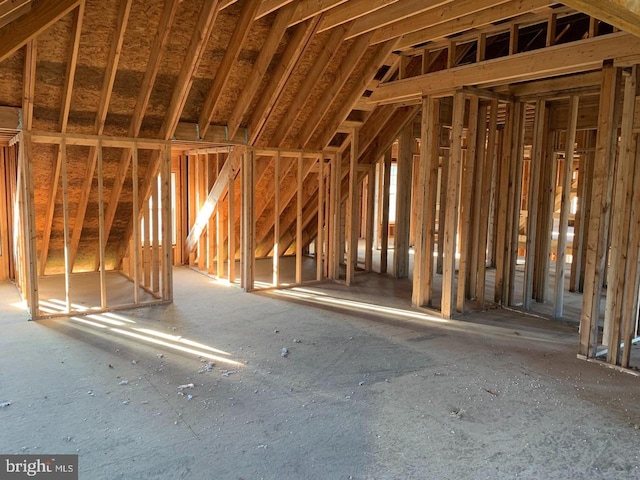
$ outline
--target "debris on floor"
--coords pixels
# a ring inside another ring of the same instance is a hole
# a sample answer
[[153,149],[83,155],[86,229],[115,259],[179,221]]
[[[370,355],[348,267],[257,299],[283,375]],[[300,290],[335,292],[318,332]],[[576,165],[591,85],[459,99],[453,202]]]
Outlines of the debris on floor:
[[164,354],[160,353],[158,353],[157,356],[157,358],[162,359],[164,356]]
[[131,362],[133,365],[137,364],[137,361],[136,360],[132,360]]
[[195,385],[192,383],[187,383],[189,384],[185,384],[178,386],[178,390],[183,391],[181,390],[188,389],[193,389]]
[[2,408],[10,406],[13,403],[10,401],[6,401],[8,402],[4,402],[0,403],[0,408]]
[[301,340],[300,340],[296,338],[294,338],[293,341],[293,343],[301,343]]
[[281,357],[287,357],[289,353],[288,349],[285,347],[284,346],[281,350]]
[[123,380],[119,382],[119,385],[128,385],[129,381],[127,380]]
[[198,370],[198,373],[201,374],[203,373],[212,371],[215,364],[214,362],[208,362],[204,367]]
[[463,411],[460,407],[456,407],[452,409],[451,408],[450,414],[452,417],[461,418],[464,414],[464,409]]

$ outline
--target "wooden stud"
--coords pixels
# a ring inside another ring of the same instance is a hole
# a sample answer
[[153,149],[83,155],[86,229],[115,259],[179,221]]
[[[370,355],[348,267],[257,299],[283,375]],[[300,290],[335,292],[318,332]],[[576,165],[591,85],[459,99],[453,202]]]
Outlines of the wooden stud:
[[487,35],[484,33],[480,33],[478,37],[477,43],[476,62],[481,62],[485,60],[486,56],[486,41]]
[[509,39],[509,55],[513,55],[518,53],[519,43],[519,26],[515,23],[510,26]]
[[412,304],[417,307],[431,304],[432,292],[433,260],[435,212],[438,164],[439,160],[438,149],[439,103],[437,99],[424,97],[422,101],[421,129],[419,183],[417,194],[422,196],[417,220],[418,230],[415,248],[412,299]]
[[491,191],[492,189],[493,166],[495,162],[495,151],[497,124],[498,102],[495,98],[491,103],[488,123],[487,148],[482,171],[482,177],[480,207],[480,211],[479,215],[480,221],[478,235],[477,280],[476,296],[478,308],[483,310],[485,303],[486,272],[487,258],[487,251],[489,250],[488,239],[490,204]]
[[228,252],[227,256],[228,266],[227,270],[229,283],[235,283],[235,279],[236,275],[235,270],[236,243],[235,228],[235,177],[236,171],[234,168],[230,168],[228,172],[228,196],[227,210],[228,228],[227,239]]
[[67,163],[66,144],[63,142],[60,147],[61,155],[62,196],[63,200],[63,225],[64,247],[64,254],[65,276],[64,282],[65,288],[65,296],[66,312],[70,314],[72,310],[71,303],[70,287],[72,266],[70,263],[70,248],[69,219],[68,181],[67,170]]
[[383,168],[382,206],[381,233],[381,242],[380,273],[387,273],[388,265],[389,216],[390,181],[390,175],[392,159],[391,148],[384,153]]
[[373,245],[375,234],[374,236],[375,202],[375,188],[376,184],[375,179],[375,166],[372,165],[369,170],[367,184],[366,207],[365,244],[365,272],[372,272],[373,262]]
[[303,207],[303,156],[299,154],[297,161],[297,186],[296,193],[297,191],[296,200],[296,283],[301,285],[302,281],[303,241],[302,235],[303,233],[302,217]]
[[255,185],[253,172],[255,167],[254,155],[252,148],[247,148],[243,154],[242,175],[242,251],[241,257],[242,271],[242,283],[243,289],[247,292],[253,291],[254,287],[255,245],[255,219],[254,215],[255,207]]
[[413,137],[412,127],[410,124],[402,131],[398,140],[398,147],[396,199],[396,216],[394,242],[394,276],[399,279],[408,278],[409,272],[409,245],[411,210],[411,192],[413,161]]
[[103,172],[103,151],[101,141],[97,148],[97,164],[98,186],[98,200],[99,222],[99,262],[100,288],[101,308],[106,310],[107,306],[106,276],[105,253],[106,241],[105,234],[104,201]]
[[444,251],[441,310],[444,318],[452,318],[455,307],[455,283],[454,279],[456,259],[456,228],[458,220],[458,207],[460,183],[460,175],[462,159],[462,144],[463,126],[466,100],[463,92],[455,92],[453,103],[451,150],[450,168],[447,185],[447,195],[444,231]]
[[[152,203],[151,212],[151,284],[151,289],[154,294],[160,293],[160,245],[161,241],[159,229],[160,212],[161,206],[159,203],[160,194],[159,190],[160,186],[157,181],[152,188],[151,203]],[[164,240],[172,244],[172,238],[170,237]],[[171,210],[171,205],[163,207]]]
[[134,144],[132,162],[132,201],[133,229],[132,244],[133,252],[130,252],[130,255],[133,260],[133,271],[134,293],[134,304],[139,304],[139,299],[140,271],[139,273],[140,261],[140,231],[139,233],[140,224],[137,213],[139,210],[139,197],[138,192],[139,188],[138,167],[138,148]]
[[142,205],[143,217],[143,221],[144,229],[142,233],[143,238],[142,241],[142,285],[149,288],[151,284],[151,224],[150,226],[151,219],[151,213],[149,203],[148,201]]
[[325,201],[324,172],[324,157],[318,158],[318,165],[319,169],[318,178],[319,185],[318,186],[318,205],[317,209],[318,213],[318,218],[316,244],[316,281],[322,281],[324,269],[323,266],[323,262],[325,247],[324,227],[325,209],[324,205]]
[[524,310],[530,310],[532,302],[533,293],[535,251],[537,230],[540,184],[541,174],[544,151],[545,124],[546,104],[544,100],[537,100],[536,105],[534,132],[533,149],[531,158],[530,177],[528,192],[527,221],[527,232],[524,283],[523,304]]
[[[612,235],[610,245],[610,259],[607,280],[607,290],[605,314],[605,336],[604,343],[608,346],[607,361],[613,364],[619,364],[620,344],[623,320],[622,313],[623,297],[626,281],[634,282],[635,274],[631,275],[627,274],[629,242],[630,234],[629,227],[632,223],[631,215],[635,166],[636,154],[636,137],[633,133],[633,119],[636,106],[637,84],[637,74],[635,66],[631,71],[624,71],[624,94],[618,159],[615,171],[611,226]],[[629,319],[624,319],[629,324]]]
[[[585,218],[585,214],[587,187],[586,189],[588,164],[590,156],[588,152],[582,155],[577,171],[578,175],[577,179],[578,183],[577,188],[577,208],[574,217],[574,235],[572,245],[572,259],[570,271],[569,291],[574,292],[580,291],[580,275],[582,268],[582,258]],[[587,142],[590,136],[590,131],[583,131],[581,144],[582,148],[588,148]]]
[[[206,175],[207,167],[206,169],[207,154],[202,155],[196,155],[196,168],[195,172],[196,194],[196,212],[200,211],[206,200]],[[203,233],[199,237],[197,251],[198,265],[198,269],[202,271],[206,270],[207,264],[207,241],[206,228],[208,224],[208,219],[203,226]]]
[[556,32],[557,18],[557,14],[552,13],[549,17],[547,24],[546,47],[555,45],[556,41]]
[[591,358],[596,356],[598,341],[598,328],[600,313],[600,303],[607,246],[606,241],[608,234],[608,213],[610,209],[614,159],[617,140],[618,113],[616,108],[620,71],[609,62],[603,64],[603,76],[598,117],[598,131],[595,151],[590,224],[587,241],[584,291],[580,325],[579,355]]
[[171,186],[171,148],[168,143],[164,149],[161,166],[161,194],[162,216],[162,297],[165,301],[173,301],[173,286],[172,237],[172,228],[173,220],[171,214],[172,197]]
[[358,260],[358,227],[359,197],[357,191],[358,184],[357,177],[357,171],[359,151],[358,143],[359,131],[355,127],[351,132],[350,167],[349,171],[346,228],[347,258],[346,267],[346,281],[347,285],[352,285],[355,278],[355,272]]
[[560,215],[556,262],[556,273],[554,289],[554,314],[555,318],[562,318],[563,311],[564,281],[568,227],[571,204],[571,190],[573,167],[573,160],[575,152],[575,144],[579,102],[579,97],[572,96],[570,102],[570,115],[565,138],[565,153]]
[[458,312],[465,312],[465,301],[469,296],[469,276],[471,251],[473,240],[472,222],[473,194],[475,184],[476,148],[479,106],[479,98],[475,95],[471,95],[469,102],[468,124],[466,140],[467,144],[466,155],[462,158],[463,162],[461,169],[462,176],[459,209],[459,232],[458,237],[460,257],[459,261],[456,306]]
[[280,152],[278,151],[275,156],[274,163],[274,232],[273,264],[273,285],[277,287],[280,283],[280,245],[279,245],[281,233],[280,232],[280,212],[281,208],[280,203],[280,179],[281,175],[280,173],[281,163]]
[[20,259],[20,263],[24,265],[24,277],[27,294],[26,295],[30,314],[32,321],[40,317],[39,305],[39,297],[37,260],[36,237],[35,209],[34,202],[34,187],[32,165],[32,144],[29,132],[23,131],[21,139],[19,150],[20,159],[19,160],[23,182],[22,191],[17,190],[17,194],[23,197],[22,224],[24,247],[23,258]]

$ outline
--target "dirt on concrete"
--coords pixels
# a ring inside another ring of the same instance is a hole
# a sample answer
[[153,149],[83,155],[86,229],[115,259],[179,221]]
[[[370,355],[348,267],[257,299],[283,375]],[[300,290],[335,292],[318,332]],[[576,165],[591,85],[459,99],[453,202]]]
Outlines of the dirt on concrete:
[[0,409],[0,453],[78,453],[81,479],[514,479],[640,479],[640,378],[576,359],[576,327],[546,328],[543,320],[523,326],[516,312],[490,311],[449,323],[354,307],[344,311],[338,302],[317,300],[324,295],[339,295],[332,287],[298,290],[295,297],[271,293],[247,294],[185,269],[175,269],[175,304],[92,317],[27,322],[13,285],[0,285],[0,402],[12,403]]

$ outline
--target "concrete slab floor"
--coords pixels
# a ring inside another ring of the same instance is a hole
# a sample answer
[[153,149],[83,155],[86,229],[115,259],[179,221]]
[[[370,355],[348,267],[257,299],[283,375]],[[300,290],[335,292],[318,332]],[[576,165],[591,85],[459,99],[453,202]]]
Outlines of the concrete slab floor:
[[[0,410],[0,453],[79,453],[81,479],[463,479],[530,478],[640,479],[640,379],[577,359],[575,331],[556,329],[551,332],[519,330],[516,321],[504,327],[456,322],[439,322],[366,311],[342,311],[338,305],[308,304],[303,296],[293,300],[273,293],[247,294],[182,267],[175,270],[175,303],[82,320],[56,319],[28,323],[12,284],[0,285],[0,402],[12,402]],[[482,313],[490,320],[496,311]],[[193,382],[194,388],[178,389]]]

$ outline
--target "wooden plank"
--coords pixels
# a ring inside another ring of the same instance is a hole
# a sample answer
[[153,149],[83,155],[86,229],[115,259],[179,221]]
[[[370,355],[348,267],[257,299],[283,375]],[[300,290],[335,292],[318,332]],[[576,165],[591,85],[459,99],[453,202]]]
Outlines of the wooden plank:
[[134,304],[139,304],[140,273],[140,224],[137,213],[140,211],[139,206],[139,196],[138,192],[139,188],[138,161],[138,148],[134,144],[132,156],[132,209],[133,231],[131,247],[133,250],[130,255],[133,260],[133,264]]
[[242,243],[241,254],[242,276],[242,287],[247,292],[253,291],[254,287],[255,245],[255,218],[254,214],[255,204],[255,185],[253,172],[255,167],[254,155],[252,149],[247,148],[243,154],[242,167]]
[[228,266],[227,270],[229,283],[235,283],[235,261],[236,243],[235,228],[235,177],[237,172],[237,168],[230,168],[228,174],[228,194],[227,209],[228,229],[227,238],[228,252],[227,256]]
[[[316,281],[321,281],[323,278],[323,274],[324,270],[323,263],[325,247],[324,225],[325,211],[324,202],[325,204],[325,194],[324,178],[325,174],[324,169],[324,158],[320,158],[318,161],[319,172],[318,177],[318,191],[319,195],[318,200],[318,221],[316,243]],[[372,210],[374,205],[370,205]],[[373,233],[369,231],[370,234]]]
[[473,1],[467,6],[467,10],[458,7],[454,4],[438,18],[442,19],[432,24],[425,24],[423,29],[407,32],[403,32],[397,48],[403,50],[411,48],[415,45],[418,45],[454,35],[465,31],[475,29],[502,21],[540,8],[547,7],[552,3],[547,0],[513,0],[509,2],[501,2],[492,7],[474,11]]
[[449,92],[453,89],[468,86],[529,80],[557,75],[582,72],[599,68],[603,61],[620,55],[620,45],[625,44],[625,55],[640,55],[640,38],[622,32],[568,43],[494,59],[479,63],[457,67],[412,78],[383,84],[376,89],[369,100],[374,103],[392,103],[426,95],[431,95]]
[[503,129],[500,141],[500,151],[497,161],[496,197],[495,202],[496,207],[495,218],[494,238],[495,254],[495,286],[494,301],[499,304],[506,304],[507,300],[504,295],[505,275],[505,263],[509,261],[506,253],[510,237],[507,230],[508,214],[508,193],[509,175],[511,159],[511,154],[510,144],[513,133],[515,120],[514,103],[507,104],[507,110],[505,120],[505,128]]
[[633,133],[633,122],[637,89],[637,71],[635,67],[630,71],[624,71],[624,91],[619,150],[615,172],[612,208],[611,231],[615,233],[611,236],[609,256],[609,266],[607,274],[607,291],[605,313],[604,343],[608,346],[607,357],[607,362],[614,364],[619,364],[621,334],[623,294],[626,281],[635,281],[635,275],[627,275],[627,256],[629,241],[629,227],[631,223],[631,208],[633,179],[635,171],[636,147],[636,137]]
[[583,300],[580,323],[579,354],[589,358],[594,358],[597,352],[600,303],[607,246],[606,242],[608,235],[608,215],[611,205],[611,193],[615,153],[614,146],[617,141],[617,129],[613,126],[618,124],[616,108],[620,71],[610,63],[604,63],[603,68],[603,79],[600,99],[598,133],[596,140],[591,207],[590,227],[588,232]]
[[629,368],[632,345],[632,339],[637,336],[637,325],[636,321],[638,309],[640,286],[640,270],[638,266],[640,259],[640,170],[640,149],[636,142],[636,156],[634,177],[632,189],[631,210],[629,226],[629,238],[627,254],[627,270],[625,275],[626,279],[622,299],[622,313],[621,340],[624,345],[621,357],[620,365]]
[[532,306],[534,274],[535,249],[537,230],[539,202],[540,182],[544,151],[546,102],[540,99],[536,104],[534,131],[533,149],[531,157],[530,180],[528,191],[527,222],[527,232],[524,281],[523,302],[523,306],[524,310],[530,310]]
[[141,278],[143,287],[151,287],[151,229],[150,220],[151,214],[148,201],[143,203],[142,208],[143,215],[142,216],[143,229],[141,234],[142,238],[142,256],[141,260],[142,272]]
[[[307,147],[315,131],[329,110],[336,96],[350,77],[353,71],[368,48],[371,35],[367,34],[356,39],[347,54],[341,62],[335,78],[329,85],[313,108],[314,114],[308,117],[300,129],[298,135],[298,145],[301,149]],[[320,149],[325,148],[323,144]]]
[[339,152],[331,157],[331,163],[329,200],[330,206],[330,221],[329,228],[330,232],[329,245],[329,277],[333,280],[338,280],[340,271],[340,230],[341,216],[340,212],[341,192],[340,188],[342,175],[341,170],[342,154]]
[[371,43],[374,44],[396,38],[428,27],[432,27],[449,21],[456,20],[466,15],[482,15],[482,11],[490,7],[494,7],[509,2],[510,0],[459,0],[440,5],[436,8],[430,9],[404,19],[396,21],[377,29]]
[[462,141],[465,106],[465,98],[463,92],[455,92],[453,103],[452,128],[451,154],[447,187],[447,196],[444,229],[444,252],[441,308],[442,316],[446,318],[452,318],[455,307],[455,283],[454,279],[456,258],[456,228],[458,220],[458,208],[460,184],[460,175],[462,159]]
[[[577,174],[577,179],[578,183],[577,188],[577,208],[574,217],[574,226],[572,248],[572,259],[570,271],[569,291],[574,292],[580,291],[579,283],[579,279],[582,268],[582,258],[585,218],[585,197],[587,193],[586,182],[587,184],[587,164],[589,160],[589,155],[585,154],[580,157],[581,160],[578,165]],[[579,146],[585,147],[585,140],[589,138],[590,132],[583,132],[582,139]]]
[[466,139],[467,144],[466,155],[462,158],[463,162],[461,167],[462,175],[459,210],[459,230],[458,239],[460,256],[458,266],[458,279],[456,303],[456,310],[461,313],[465,311],[465,300],[470,297],[468,290],[471,250],[473,241],[473,233],[471,229],[473,198],[473,192],[475,183],[475,167],[476,145],[478,121],[479,99],[476,95],[471,95],[469,99],[468,124]]
[[[159,201],[160,199],[160,185],[157,181],[152,187],[151,200],[152,207],[151,214],[151,291],[155,294],[160,293],[160,266],[161,262],[160,253],[160,248],[161,240],[159,227],[160,217],[160,213],[162,206]],[[172,243],[172,236],[163,241]],[[171,205],[164,207],[171,210]],[[160,176],[160,181],[162,180]]]
[[193,31],[188,50],[177,79],[176,86],[172,94],[161,130],[161,138],[167,140],[171,138],[176,128],[196,73],[205,50],[217,16],[220,4],[218,0],[204,0],[196,26]]
[[351,133],[351,142],[349,162],[348,197],[347,204],[346,233],[347,252],[346,273],[346,282],[348,286],[354,284],[355,275],[358,259],[358,246],[359,196],[357,190],[358,186],[357,173],[359,150],[358,144],[359,130],[354,128]]
[[280,283],[280,250],[279,245],[281,233],[280,232],[280,214],[281,210],[280,199],[281,184],[280,163],[281,163],[280,152],[276,152],[274,160],[274,237],[273,260],[273,284],[277,287]]
[[197,213],[196,218],[190,230],[185,243],[184,253],[187,255],[195,248],[211,216],[214,212],[215,208],[228,185],[227,182],[230,172],[237,170],[241,161],[241,155],[240,150],[234,150],[228,157],[206,199],[204,203]]
[[296,120],[300,114],[311,93],[321,79],[327,68],[340,50],[340,45],[343,41],[348,27],[342,26],[334,30],[324,44],[324,47],[300,86],[296,91],[295,95],[289,103],[286,114],[282,118],[275,130],[270,140],[270,144],[275,145],[280,145],[290,132]]
[[411,124],[401,132],[398,142],[397,176],[396,199],[396,214],[394,244],[394,276],[399,279],[408,278],[409,272],[409,245],[411,210],[411,193],[413,162],[413,146],[414,142]]
[[299,154],[297,161],[297,166],[296,175],[297,179],[296,200],[296,237],[295,241],[296,247],[296,283],[301,285],[302,281],[303,240],[302,236],[303,232],[302,218],[303,206],[303,156]]
[[450,2],[452,0],[404,0],[404,1],[391,4],[357,19],[352,23],[349,31],[348,38],[353,38],[376,30],[393,23],[418,14],[422,12],[438,8]]
[[375,210],[374,206],[375,202],[375,167],[371,166],[367,178],[366,205],[365,243],[365,272],[372,272],[373,262],[374,221],[375,215]]
[[262,0],[245,0],[242,4],[242,8],[221,62],[216,72],[216,75],[202,107],[199,119],[199,129],[203,137],[206,133],[221,95],[230,77],[232,67],[238,58],[241,49],[247,37],[257,11]]
[[248,144],[253,145],[260,136],[267,120],[275,106],[293,70],[306,46],[316,31],[320,17],[316,17],[296,26],[283,53],[278,62],[272,70],[271,79],[264,91],[262,92],[258,101],[248,122]]
[[70,289],[72,265],[70,261],[70,249],[69,216],[68,182],[67,169],[67,162],[66,145],[64,142],[60,145],[61,157],[62,196],[63,204],[63,225],[64,259],[64,266],[65,272],[64,276],[65,296],[66,312],[69,313],[72,311]]
[[172,204],[171,179],[171,148],[168,144],[163,152],[160,170],[161,180],[161,197],[160,201],[163,206],[162,211],[162,276],[162,300],[173,302],[173,279],[172,240],[172,228],[173,222],[171,208],[167,208]]
[[17,51],[75,8],[82,3],[82,0],[58,0],[56,1],[48,1],[34,2],[30,11],[26,14],[18,18],[8,25],[0,29],[0,63]]
[[104,147],[121,148],[133,148],[134,143],[139,149],[162,150],[169,142],[165,140],[127,137],[115,137],[100,135],[95,135],[67,133],[36,131],[32,132],[32,139],[33,143],[44,144],[58,145],[64,140],[67,145],[96,147],[100,141]]
[[417,218],[418,231],[415,248],[412,299],[412,304],[418,307],[431,304],[432,294],[433,258],[436,192],[437,188],[437,176],[439,159],[438,149],[439,104],[437,99],[424,97],[422,101],[419,175],[419,181],[417,193],[422,196]]
[[233,138],[237,133],[243,118],[258,91],[261,82],[267,73],[267,70],[276,52],[290,21],[295,9],[295,3],[291,3],[279,10],[259,53],[255,63],[248,78],[245,83],[242,93],[237,100],[227,122],[228,128],[228,137]]
[[25,246],[21,263],[23,264],[27,303],[31,319],[34,320],[40,317],[37,258],[35,210],[34,201],[34,187],[32,165],[32,145],[30,134],[24,130],[19,149],[19,160],[23,183],[22,188],[17,190],[17,195],[23,196],[22,225],[23,238]]
[[323,16],[318,29],[318,33],[340,26],[385,7],[398,1],[399,0],[352,0],[342,3],[325,12]]
[[492,187],[493,165],[495,160],[498,105],[498,101],[494,99],[491,103],[488,123],[487,148],[483,166],[482,175],[480,210],[479,216],[480,220],[478,235],[477,277],[477,284],[476,295],[478,308],[483,310],[485,303],[486,271],[487,260],[488,240],[490,200]]
[[637,4],[629,0],[616,0],[612,1],[590,0],[568,0],[563,3],[579,11],[606,22],[622,30],[626,31],[640,37],[640,17]]
[[104,200],[103,169],[103,152],[101,142],[100,142],[97,149],[97,176],[98,188],[99,236],[99,265],[100,287],[100,305],[102,309],[107,309],[106,273],[105,256],[106,241],[105,232]]
[[[394,41],[390,41],[377,46],[374,54],[365,66],[358,79],[348,92],[345,98],[341,99],[340,106],[332,118],[327,124],[318,141],[316,147],[322,149],[328,146],[329,143],[338,129],[347,119],[356,102],[361,98],[370,83],[374,78],[379,69],[382,62],[388,57],[392,50],[394,45]],[[333,96],[330,103],[336,102]],[[324,108],[324,103],[321,103],[321,108]],[[354,61],[353,66],[358,62]]]
[[562,186],[561,207],[557,248],[556,265],[556,274],[554,288],[554,314],[555,318],[562,318],[563,314],[564,283],[565,271],[567,239],[571,201],[570,195],[573,170],[573,160],[575,152],[576,129],[578,113],[579,97],[575,96],[571,98],[570,107],[570,119],[567,127],[565,141],[565,156]]
[[290,22],[289,26],[293,26],[301,22],[314,17],[319,16],[325,12],[346,3],[349,0],[315,0],[311,2],[297,2],[296,10]]
[[[198,214],[205,201],[206,191],[206,169],[205,165],[207,154],[202,155],[196,155],[195,183],[196,191],[196,205]],[[198,238],[197,247],[198,269],[202,271],[206,270],[207,260],[207,250],[206,246],[207,240],[207,227],[210,219],[213,214],[213,211],[207,218],[203,225],[202,231]]]

